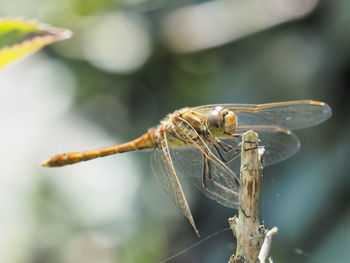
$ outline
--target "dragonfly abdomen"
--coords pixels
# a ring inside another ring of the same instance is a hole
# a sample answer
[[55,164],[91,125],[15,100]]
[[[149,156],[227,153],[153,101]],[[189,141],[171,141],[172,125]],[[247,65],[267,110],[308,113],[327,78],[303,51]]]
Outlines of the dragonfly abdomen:
[[89,150],[80,152],[70,152],[62,154],[55,155],[45,162],[41,163],[42,166],[49,167],[58,167],[77,163],[83,161],[85,161],[114,154],[143,149],[152,148],[156,147],[157,143],[156,142],[156,130],[151,130],[146,133],[140,137],[132,141],[126,143],[120,144],[114,146],[97,149],[93,150]]

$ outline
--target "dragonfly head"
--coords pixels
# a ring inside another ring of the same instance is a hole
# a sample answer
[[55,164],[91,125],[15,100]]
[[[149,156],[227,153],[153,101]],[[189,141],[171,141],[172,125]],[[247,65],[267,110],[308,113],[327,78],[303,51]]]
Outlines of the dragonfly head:
[[228,134],[230,135],[234,133],[236,126],[236,116],[233,112],[223,108],[224,107],[217,107],[209,113],[207,120],[207,125],[208,127],[210,132],[215,136],[223,136],[224,134]]

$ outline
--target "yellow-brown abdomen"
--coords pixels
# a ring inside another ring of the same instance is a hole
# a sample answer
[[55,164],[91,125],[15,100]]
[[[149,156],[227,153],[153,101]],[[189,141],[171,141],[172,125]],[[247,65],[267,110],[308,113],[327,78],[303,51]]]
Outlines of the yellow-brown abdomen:
[[58,167],[68,165],[101,157],[119,153],[156,147],[157,143],[156,142],[156,136],[157,130],[151,130],[140,137],[132,141],[126,143],[104,148],[79,152],[70,152],[62,154],[55,155],[45,162],[41,163],[41,166],[50,167]]

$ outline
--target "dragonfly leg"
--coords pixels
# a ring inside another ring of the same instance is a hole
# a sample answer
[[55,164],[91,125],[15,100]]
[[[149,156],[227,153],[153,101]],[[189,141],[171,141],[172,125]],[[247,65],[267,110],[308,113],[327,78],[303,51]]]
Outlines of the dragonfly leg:
[[[218,139],[216,141],[217,143],[221,148],[224,152],[225,153],[229,153],[234,151],[239,152],[241,148],[242,143],[240,143],[236,146],[234,147]],[[257,146],[256,142],[249,141],[245,141],[243,142],[248,143],[255,144],[255,146],[251,148],[246,149],[246,151],[250,150],[254,150],[258,147]],[[220,156],[221,160],[225,162],[224,158],[221,158],[222,156],[214,142],[214,146]],[[234,134],[230,136],[240,138],[243,137],[239,134],[235,135],[235,134]],[[232,158],[236,158],[236,156]],[[232,161],[231,159],[229,162]]]
[[250,148],[245,149],[245,151],[254,150],[258,148],[258,146],[256,142],[250,141],[244,141],[244,143],[248,143],[256,145]]
[[223,156],[221,152],[218,148],[218,147],[214,142],[213,145],[216,151],[219,156],[220,160],[224,162],[225,164],[227,162]]
[[241,210],[246,218],[250,218],[252,216],[248,216],[245,211],[241,208]]
[[213,181],[213,177],[211,176],[210,169],[210,163],[208,157],[203,154],[203,166],[202,183],[202,187],[208,190],[209,190],[207,183],[208,182],[212,183]]
[[208,190],[208,188],[207,181],[211,183],[213,182],[213,179],[210,172],[210,163],[208,157],[205,157],[207,156],[203,154],[203,165],[202,182],[202,187]]
[[[238,193],[226,187],[219,183],[214,181],[214,179],[211,174],[210,169],[210,159],[203,154],[203,166],[202,183],[202,187],[208,192],[220,199],[224,199],[226,198],[215,191],[211,190],[208,186],[208,182],[210,184],[212,189],[213,187],[220,190],[220,191],[224,192],[229,195],[237,196],[238,199]],[[237,203],[233,203],[233,205],[238,205],[238,201]],[[239,181],[238,184],[239,186]]]
[[[225,164],[227,165],[228,164],[240,156],[240,154],[236,154],[238,155],[232,157],[231,159],[227,160],[226,161],[222,154],[218,148],[218,146],[217,146],[215,141],[212,141],[212,145],[213,145],[216,151],[219,156],[220,160]],[[240,185],[239,180],[233,173],[232,179],[233,178],[237,184],[238,185]],[[209,160],[206,158],[208,157],[204,156],[204,160],[206,160],[207,159],[207,163]],[[209,175],[209,178],[211,178],[211,175]],[[238,145],[237,147],[239,147]],[[210,162],[209,163],[210,165]]]
[[209,159],[207,157],[206,159],[208,170],[208,178],[209,182],[211,182],[212,184],[213,180],[210,170],[211,170],[210,165]]
[[202,176],[201,180],[202,182],[202,186],[204,189],[208,189],[206,180],[207,174],[209,171],[208,163],[207,158],[203,153],[203,163]]
[[236,151],[240,151],[240,149],[241,143],[240,143],[236,146],[234,147],[218,139],[216,139],[217,143],[225,153],[228,153]]
[[242,138],[242,134],[240,133],[234,134],[236,133],[232,134],[226,134],[229,135],[230,137],[237,138]]
[[[215,149],[219,156],[220,160],[226,164],[228,164],[234,160],[238,157],[241,155],[239,154],[238,153],[235,157],[234,155],[231,159],[226,160],[222,154],[220,150],[216,144],[216,143],[213,143],[213,145]],[[232,147],[233,150],[237,152],[241,151],[240,150],[240,148],[241,144],[237,145],[239,146],[233,147],[227,144],[224,144],[231,147]],[[225,152],[225,151],[223,152],[227,154],[231,152],[233,151],[231,151]],[[219,144],[224,142],[219,141],[221,142],[219,143],[218,141],[218,143],[221,147],[221,144]]]

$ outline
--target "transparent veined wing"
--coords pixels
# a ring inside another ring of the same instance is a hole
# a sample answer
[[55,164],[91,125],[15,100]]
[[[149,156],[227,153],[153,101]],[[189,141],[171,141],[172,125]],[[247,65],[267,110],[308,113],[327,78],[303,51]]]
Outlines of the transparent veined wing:
[[209,158],[208,163],[211,180],[208,179],[208,175],[206,175],[206,185],[204,188],[202,183],[206,156],[196,147],[188,145],[189,146],[177,147],[170,147],[170,151],[177,174],[181,177],[188,179],[194,186],[208,197],[216,201],[221,204],[229,207],[236,208],[239,206],[238,196],[239,186],[236,180],[229,174],[225,168],[216,161]]
[[[198,145],[194,144],[185,146],[169,147],[170,154],[176,171],[179,176],[187,178],[202,192],[208,197],[228,207],[237,208],[239,204],[238,195],[239,189],[239,185],[236,181],[223,165],[229,168],[234,174],[239,174],[240,170],[240,148],[241,138],[218,138],[226,144],[238,150],[236,151],[226,152],[220,147],[214,147],[213,143],[207,143],[206,146],[209,150],[208,158],[203,153]],[[286,159],[293,155],[299,150],[300,146],[299,140],[293,132],[274,126],[245,126],[240,128],[239,132],[244,132],[248,130],[255,130],[259,135],[260,145],[266,147],[264,155],[264,166],[271,165]],[[203,187],[203,173],[205,169],[205,159],[208,159],[209,172],[213,182],[206,180],[206,187]]]
[[224,205],[231,207],[237,207],[238,203],[238,197],[239,179],[235,172],[226,165],[219,154],[210,142],[206,142],[191,125],[184,119],[178,118],[175,123],[177,127],[176,132],[179,139],[188,144],[182,147],[170,147],[171,156],[176,170],[178,174],[187,178],[201,191],[210,198]]
[[175,204],[187,218],[198,235],[198,231],[196,227],[195,223],[187,202],[185,195],[174,167],[172,158],[170,153],[166,136],[166,133],[162,133],[159,143],[160,148],[156,148],[154,152],[151,157],[151,166],[154,174],[157,180],[165,192],[168,194]]
[[310,100],[301,100],[297,101],[293,101],[262,104],[222,104],[201,106],[192,108],[194,110],[203,113],[208,113],[218,106],[234,111],[238,118],[237,125],[239,126],[254,125],[273,125],[290,130],[295,130],[316,125],[328,119],[332,113],[331,108],[326,103]]
[[[240,126],[237,130],[238,133],[242,133],[247,131],[252,130],[258,133],[260,141],[259,145],[265,147],[264,160],[264,166],[268,166],[280,162],[289,158],[299,151],[301,145],[299,140],[295,134],[291,131],[275,126],[264,126],[266,125],[258,126],[260,125],[251,126]],[[231,138],[225,137],[219,139],[232,147],[237,147],[242,140],[239,138]],[[238,154],[235,152],[224,154],[228,160],[235,158],[235,156]],[[235,170],[239,169],[239,159],[238,161],[238,165],[234,162],[228,166],[232,169]]]

